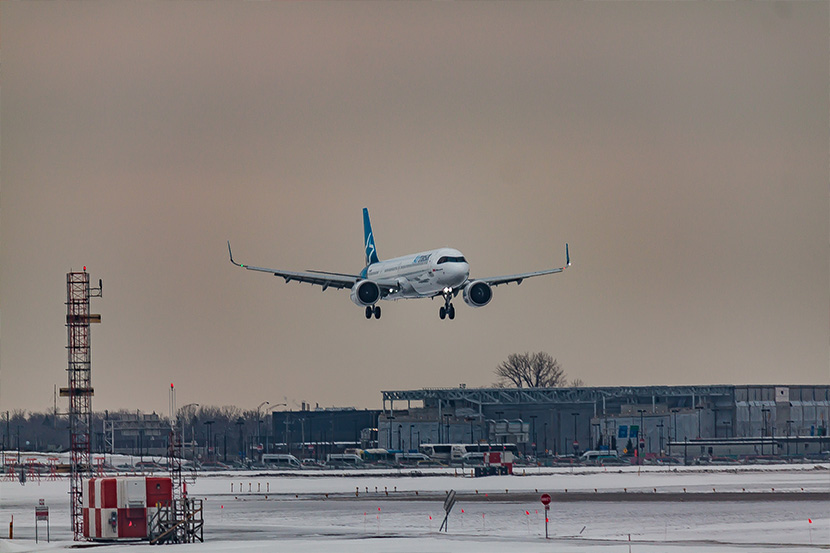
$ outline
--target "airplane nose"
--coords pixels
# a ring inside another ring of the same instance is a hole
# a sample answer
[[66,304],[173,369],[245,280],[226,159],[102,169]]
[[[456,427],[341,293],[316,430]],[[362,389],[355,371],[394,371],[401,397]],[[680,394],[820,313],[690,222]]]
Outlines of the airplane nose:
[[451,272],[452,284],[456,286],[464,282],[467,278],[469,274],[469,265],[465,262],[455,264]]

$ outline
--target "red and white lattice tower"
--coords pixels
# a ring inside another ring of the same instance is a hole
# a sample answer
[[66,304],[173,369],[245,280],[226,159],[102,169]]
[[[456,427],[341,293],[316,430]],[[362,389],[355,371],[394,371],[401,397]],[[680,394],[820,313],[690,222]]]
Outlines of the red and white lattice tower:
[[100,315],[90,315],[90,298],[102,296],[101,280],[98,288],[90,288],[89,276],[84,266],[84,271],[67,273],[67,313],[66,317],[68,361],[68,388],[61,389],[61,396],[69,397],[70,459],[70,496],[73,536],[76,541],[84,539],[82,495],[84,477],[90,477],[92,472],[91,455],[92,398],[90,332],[90,322],[100,322]]
[[14,481],[18,479],[17,470],[17,462],[16,457],[4,457],[4,465],[6,468],[6,473],[3,481]]
[[49,474],[46,481],[57,481],[58,479],[57,466],[59,461],[59,457],[48,457],[48,464]]
[[40,481],[40,474],[38,464],[38,458],[34,457],[30,457],[26,459],[26,463],[27,477],[30,480],[35,480]]

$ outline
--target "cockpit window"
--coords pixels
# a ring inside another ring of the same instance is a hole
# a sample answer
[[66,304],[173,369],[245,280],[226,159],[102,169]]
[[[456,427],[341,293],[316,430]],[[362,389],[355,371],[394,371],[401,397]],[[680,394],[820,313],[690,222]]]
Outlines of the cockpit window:
[[465,258],[462,256],[457,257],[447,256],[443,256],[438,260],[437,264],[441,264],[449,262],[464,263],[466,262]]

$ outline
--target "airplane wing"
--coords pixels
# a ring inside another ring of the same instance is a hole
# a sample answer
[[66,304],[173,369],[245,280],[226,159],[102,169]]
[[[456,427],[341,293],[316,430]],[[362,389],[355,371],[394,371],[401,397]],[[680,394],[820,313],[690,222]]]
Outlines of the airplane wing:
[[482,281],[494,287],[503,284],[514,282],[521,284],[524,279],[544,275],[559,273],[571,265],[569,255],[568,245],[566,243],[566,264],[564,267],[531,272],[502,276],[471,279],[469,280]]
[[[253,266],[236,262],[233,258],[229,241],[228,246],[230,262],[234,265],[249,270],[270,273],[276,276],[284,279],[286,283],[294,281],[314,285],[318,285],[322,287],[324,291],[329,288],[341,289],[346,288],[350,289],[358,282],[362,280],[362,276],[339,273],[333,273],[318,271],[299,272]],[[377,282],[382,290],[397,290],[398,286],[396,282]]]

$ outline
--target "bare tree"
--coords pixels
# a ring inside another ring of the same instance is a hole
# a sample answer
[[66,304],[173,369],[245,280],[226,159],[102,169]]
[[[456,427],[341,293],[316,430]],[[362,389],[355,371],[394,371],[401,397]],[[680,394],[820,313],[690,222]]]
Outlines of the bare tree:
[[585,387],[585,385],[584,381],[580,378],[576,378],[571,381],[571,382],[569,386],[572,387]]
[[507,359],[498,365],[495,372],[499,380],[497,385],[505,387],[561,387],[567,384],[566,375],[557,360],[544,351],[532,354],[527,353],[521,354],[510,354]]

